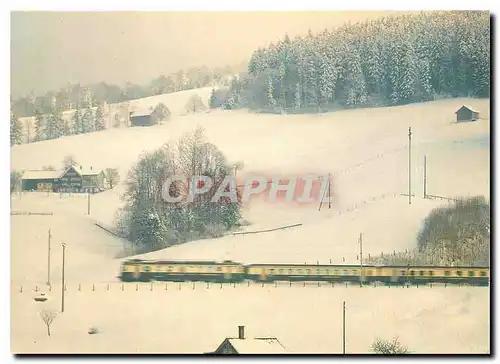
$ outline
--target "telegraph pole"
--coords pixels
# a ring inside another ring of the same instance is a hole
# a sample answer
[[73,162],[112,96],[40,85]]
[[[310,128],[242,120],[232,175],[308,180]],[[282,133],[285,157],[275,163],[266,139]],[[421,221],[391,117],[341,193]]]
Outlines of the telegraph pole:
[[90,195],[90,191],[89,190],[88,197],[88,215],[90,215],[91,207]]
[[330,184],[331,186],[330,172],[328,175],[328,195],[329,209],[331,209],[331,193]]
[[345,301],[343,301],[343,342],[342,340],[343,346],[343,355],[347,354],[346,353],[346,343],[345,326]]
[[360,286],[362,286],[363,282],[363,258],[362,251],[363,253],[362,246],[362,234],[361,232],[359,236],[360,252]]
[[424,154],[424,176],[423,195],[424,199],[425,199],[427,195],[426,191],[427,193],[426,183],[427,185],[427,166],[426,157]]
[[49,227],[48,236],[48,263],[47,280],[47,285],[51,286],[49,285],[51,284],[50,280],[50,271],[51,273],[50,265],[51,261],[50,257],[51,249],[51,230]]
[[63,252],[62,261],[62,295],[61,308],[61,312],[64,312],[64,302],[65,284],[65,252],[66,244],[64,243],[62,243]]
[[408,170],[408,175],[409,173],[408,182],[408,188],[409,204],[411,204],[411,135],[412,135],[411,131],[411,127],[409,127],[408,135],[409,141],[409,151]]

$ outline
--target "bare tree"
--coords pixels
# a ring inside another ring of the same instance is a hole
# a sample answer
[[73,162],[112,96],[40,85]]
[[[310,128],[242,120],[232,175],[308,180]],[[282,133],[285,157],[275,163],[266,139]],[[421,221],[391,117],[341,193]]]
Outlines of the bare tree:
[[120,176],[117,168],[106,168],[105,171],[106,181],[107,179],[108,184],[111,189],[115,186],[120,182]]
[[20,171],[12,170],[10,176],[10,188],[11,194],[17,190],[20,189],[20,185],[22,180],[22,175],[24,174]]
[[77,162],[74,156],[72,155],[69,155],[65,156],[62,163],[64,168],[68,168],[68,167],[77,165]]
[[199,111],[205,110],[206,108],[201,98],[198,94],[193,94],[189,99],[187,103],[186,104],[186,111],[195,113]]
[[49,337],[51,335],[50,328],[51,325],[54,319],[56,318],[57,314],[57,313],[51,310],[44,310],[40,312],[40,316],[47,327],[47,332]]
[[159,103],[154,109],[153,113],[153,117],[155,118],[156,123],[161,124],[162,121],[169,120],[171,113],[170,109],[164,104],[163,103]]
[[400,344],[397,337],[392,340],[393,341],[384,340],[377,338],[372,345],[371,349],[374,353],[379,354],[387,354],[391,355],[398,354],[410,354],[408,348]]

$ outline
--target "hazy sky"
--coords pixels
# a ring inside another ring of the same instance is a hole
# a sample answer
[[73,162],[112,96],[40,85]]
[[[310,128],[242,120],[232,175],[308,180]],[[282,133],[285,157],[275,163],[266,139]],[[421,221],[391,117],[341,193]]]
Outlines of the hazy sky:
[[11,12],[11,92],[14,98],[26,94],[33,89],[37,95],[61,87],[68,82],[94,83],[102,81],[123,85],[127,81],[140,84],[148,83],[152,78],[192,66],[222,66],[248,60],[253,50],[283,37],[286,32],[291,36],[307,33],[309,28],[316,31],[337,26],[348,21],[354,22],[366,19],[371,19],[390,14],[390,12],[310,12],[224,13],[126,12]]

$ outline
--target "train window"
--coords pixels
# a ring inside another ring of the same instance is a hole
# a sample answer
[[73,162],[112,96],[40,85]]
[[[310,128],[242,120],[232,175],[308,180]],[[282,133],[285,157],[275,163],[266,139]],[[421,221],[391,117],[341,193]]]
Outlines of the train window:
[[293,269],[291,268],[288,269],[290,275],[291,274],[292,274]]
[[297,269],[297,273],[301,275],[302,273],[302,269]]
[[311,274],[311,270],[309,269],[307,269],[306,272],[306,274],[310,275]]
[[284,270],[283,269],[279,269],[279,273],[282,274],[284,273]]
[[222,269],[221,267],[217,267],[216,269],[219,273],[220,271],[221,273]]
[[151,271],[150,270],[150,267],[146,265],[144,267],[144,271],[147,272]]
[[449,276],[450,274],[450,272],[449,271],[445,271],[444,274],[445,276]]
[[158,272],[162,272],[162,266],[161,265],[157,265],[156,267],[156,271]]
[[433,271],[429,271],[428,274],[429,276],[433,276]]
[[366,273],[367,276],[371,276],[372,275],[372,271],[371,270],[367,270]]
[[329,275],[330,273],[329,269],[325,269],[325,275]]
[[486,271],[481,271],[480,274],[481,277],[486,277]]
[[173,269],[173,267],[171,266],[167,266],[166,268],[167,272],[171,272]]
[[422,269],[419,273],[420,276],[423,276],[424,275],[424,271]]
[[401,270],[400,273],[401,276],[405,276],[406,275],[406,271],[405,270]]
[[351,270],[351,275],[355,276],[357,273],[357,271],[355,270]]
[[411,270],[410,273],[411,276],[414,276],[415,274],[414,270]]
[[472,271],[468,271],[468,276],[470,277],[474,277],[475,274],[474,273],[476,272]]
[[456,271],[456,275],[458,276],[462,276],[462,271]]

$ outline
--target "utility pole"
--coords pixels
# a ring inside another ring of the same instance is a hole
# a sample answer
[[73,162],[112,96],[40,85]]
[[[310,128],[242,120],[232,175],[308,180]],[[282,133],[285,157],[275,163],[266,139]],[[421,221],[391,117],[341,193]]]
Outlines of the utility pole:
[[51,249],[51,230],[49,227],[48,236],[48,263],[47,280],[47,285],[51,286],[49,285],[51,284],[50,280],[50,271],[51,273],[50,265],[51,261],[50,257]]
[[328,175],[328,195],[329,209],[331,209],[331,193],[330,184],[331,186],[330,172]]
[[64,302],[65,284],[65,252],[66,244],[64,243],[62,243],[63,252],[62,261],[62,295],[61,308],[61,312],[64,312]]
[[408,188],[409,204],[411,204],[411,135],[412,135],[411,131],[411,127],[409,127],[408,135],[409,141],[409,151],[408,170],[409,177],[408,182]]
[[361,232],[359,236],[360,252],[360,286],[364,285],[363,284],[363,258],[362,251],[363,253],[362,246],[362,234]]
[[89,190],[88,197],[88,215],[90,215],[91,207],[90,195],[90,191]]
[[426,155],[424,155],[424,176],[423,195],[424,199],[425,199],[427,195],[426,191],[427,192],[426,186],[427,180],[427,168]]
[[345,301],[343,301],[343,342],[342,340],[343,346],[343,355],[347,354],[346,353],[346,342],[345,325]]

